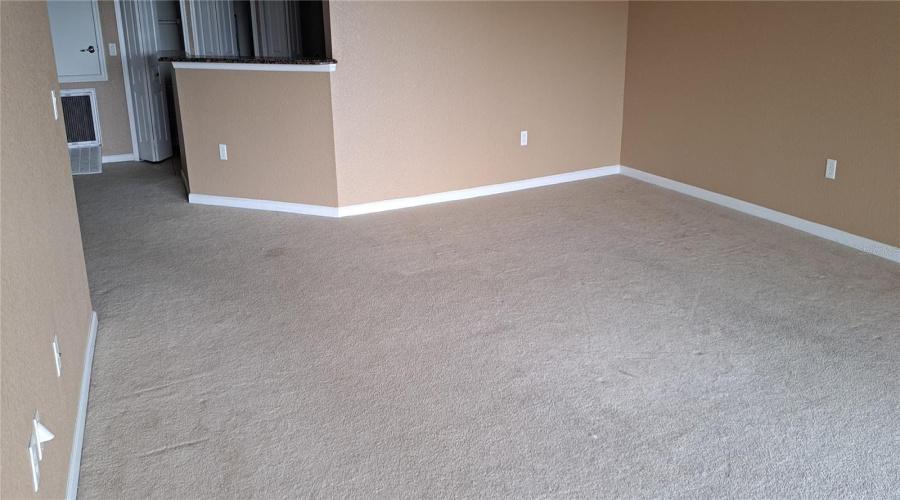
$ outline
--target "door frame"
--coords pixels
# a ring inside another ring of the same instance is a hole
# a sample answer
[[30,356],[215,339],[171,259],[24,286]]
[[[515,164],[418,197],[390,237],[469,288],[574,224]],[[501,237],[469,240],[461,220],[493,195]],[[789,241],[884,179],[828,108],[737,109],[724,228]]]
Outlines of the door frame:
[[138,139],[131,92],[130,79],[130,75],[127,56],[129,48],[125,42],[125,38],[121,3],[122,0],[114,0],[114,4],[117,26],[117,33],[119,41],[119,56],[122,64],[123,72],[123,78],[132,144],[132,161],[137,161],[139,157]]
[[108,74],[106,64],[106,52],[104,48],[104,42],[102,32],[102,27],[100,23],[98,0],[85,0],[90,2],[92,6],[93,15],[95,26],[95,30],[97,37],[97,51],[99,54],[100,74],[95,76],[58,76],[58,83],[64,83],[101,82],[108,81]]

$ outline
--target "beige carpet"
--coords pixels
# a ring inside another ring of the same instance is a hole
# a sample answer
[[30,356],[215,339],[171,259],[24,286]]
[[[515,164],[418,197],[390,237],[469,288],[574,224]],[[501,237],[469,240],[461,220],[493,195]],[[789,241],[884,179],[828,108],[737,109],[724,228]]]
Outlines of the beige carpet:
[[420,498],[467,497],[873,498],[897,495],[900,484],[900,266],[814,237],[619,176],[464,201],[341,220],[188,204],[170,165],[124,164],[75,180],[93,301],[100,318],[79,489],[83,498],[146,497],[285,497]]

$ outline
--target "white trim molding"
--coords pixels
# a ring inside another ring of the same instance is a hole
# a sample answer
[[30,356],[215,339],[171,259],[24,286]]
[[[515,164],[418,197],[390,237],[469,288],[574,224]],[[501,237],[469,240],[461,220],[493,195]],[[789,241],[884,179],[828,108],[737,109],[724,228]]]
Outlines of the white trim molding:
[[241,71],[264,71],[287,72],[335,72],[336,68],[336,64],[267,64],[245,63],[198,62],[172,62],[174,69],[228,70]]
[[135,161],[135,157],[134,154],[128,153],[129,154],[108,155],[104,155],[101,159],[102,163],[111,163],[122,162]]
[[319,216],[328,217],[338,217],[338,209],[334,207],[262,200],[208,195],[189,193],[188,198],[189,203],[196,204],[241,208]]
[[75,431],[73,441],[67,485],[66,498],[70,500],[75,500],[77,495],[82,449],[92,368],[93,356],[98,327],[98,317],[96,312],[92,312],[92,318],[85,351],[84,363]]
[[827,226],[770,209],[751,203],[632,168],[620,166],[620,173],[625,176],[745,213],[760,218],[796,229],[858,250],[867,253],[900,263],[900,248],[895,247]]
[[189,193],[189,203],[284,212],[336,218],[360,215],[453,201],[468,199],[491,195],[612,175],[619,173],[619,167],[616,165],[498,184],[445,192],[339,207],[334,207],[242,198],[206,195]]
[[468,199],[570,182],[619,174],[619,165],[595,168],[542,177],[485,186],[417,196],[347,206],[338,208],[339,217],[352,216],[453,201]]
[[783,225],[895,262],[900,263],[900,248],[892,246],[724,195],[624,166],[616,165],[536,178],[445,192],[338,207],[334,207],[196,194],[189,194],[189,203],[274,211],[337,218],[367,214],[467,199],[618,174],[668,189]]

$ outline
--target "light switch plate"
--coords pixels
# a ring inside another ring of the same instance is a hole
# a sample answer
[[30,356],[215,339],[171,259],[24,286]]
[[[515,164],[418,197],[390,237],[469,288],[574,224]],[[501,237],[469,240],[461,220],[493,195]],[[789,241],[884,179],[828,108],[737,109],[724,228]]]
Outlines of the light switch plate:
[[115,43],[109,43],[108,45],[109,51],[109,55],[112,56],[116,56],[118,55],[117,51],[117,47]]
[[528,143],[528,132],[526,131],[521,131],[520,136],[520,145],[525,147]]
[[221,160],[226,160],[228,159],[227,154],[227,146],[224,144],[220,144],[219,147],[219,156]]
[[825,177],[832,180],[836,178],[836,172],[837,160],[833,159],[827,159],[826,164],[826,172]]

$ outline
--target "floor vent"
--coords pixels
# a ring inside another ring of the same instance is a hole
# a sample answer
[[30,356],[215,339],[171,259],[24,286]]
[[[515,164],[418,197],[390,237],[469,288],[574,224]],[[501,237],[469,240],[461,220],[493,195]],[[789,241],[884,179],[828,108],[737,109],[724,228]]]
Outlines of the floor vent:
[[102,157],[100,132],[95,89],[84,89],[72,90],[66,89],[61,91],[62,108],[71,164],[72,175],[102,173]]

